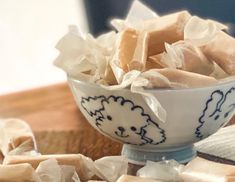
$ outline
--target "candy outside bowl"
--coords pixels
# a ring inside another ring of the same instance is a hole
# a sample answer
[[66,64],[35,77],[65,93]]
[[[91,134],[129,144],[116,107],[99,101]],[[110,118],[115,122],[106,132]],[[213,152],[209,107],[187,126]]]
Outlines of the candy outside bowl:
[[154,95],[159,101],[167,113],[167,118],[165,122],[160,121],[148,106],[141,95],[136,93],[132,93],[129,89],[112,90],[108,90],[98,85],[76,80],[68,76],[68,82],[77,104],[89,123],[97,130],[104,135],[124,144],[122,152],[130,161],[137,164],[144,163],[146,160],[157,161],[164,159],[174,159],[181,163],[185,163],[195,156],[196,152],[193,146],[194,143],[207,137],[214,133],[231,119],[235,111],[235,81],[228,82],[212,86],[200,88],[188,89],[147,89],[146,92]]

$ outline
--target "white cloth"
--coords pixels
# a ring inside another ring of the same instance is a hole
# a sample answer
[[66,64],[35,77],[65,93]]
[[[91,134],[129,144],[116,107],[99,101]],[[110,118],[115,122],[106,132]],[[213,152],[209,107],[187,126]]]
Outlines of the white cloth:
[[235,161],[235,125],[230,125],[232,126],[225,127],[221,129],[217,132],[206,139],[203,140],[195,144],[196,150],[200,152],[227,159]]

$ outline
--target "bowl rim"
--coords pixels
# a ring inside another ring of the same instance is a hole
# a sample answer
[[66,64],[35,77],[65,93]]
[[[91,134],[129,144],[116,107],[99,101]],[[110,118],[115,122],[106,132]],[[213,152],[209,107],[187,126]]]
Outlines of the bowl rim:
[[[217,84],[203,87],[189,88],[144,88],[144,91],[151,92],[162,92],[166,91],[171,92],[190,91],[199,91],[206,90],[210,89],[219,88],[222,86],[230,85],[230,84],[234,83],[234,87],[235,85],[235,76],[233,80],[227,79],[228,77],[224,79],[224,82],[220,82]],[[79,80],[75,78],[70,75],[67,74],[67,78],[68,82],[70,80],[74,82],[79,84],[93,86],[91,87],[101,88],[105,89],[105,85],[103,88],[102,86],[95,83]],[[116,90],[131,90],[127,88],[123,88],[125,89],[113,89]],[[231,77],[233,76],[229,76]],[[222,78],[221,80],[223,80]]]

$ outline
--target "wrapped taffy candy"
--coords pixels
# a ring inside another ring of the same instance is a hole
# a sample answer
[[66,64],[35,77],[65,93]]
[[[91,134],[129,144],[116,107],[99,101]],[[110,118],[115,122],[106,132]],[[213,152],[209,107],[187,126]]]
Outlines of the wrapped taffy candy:
[[146,178],[134,176],[126,175],[124,175],[120,177],[117,181],[118,182],[161,182],[163,181],[155,180],[150,178]]
[[93,162],[91,159],[80,154],[59,154],[57,155],[49,155],[29,156],[20,156],[22,155],[9,156],[5,157],[4,161],[3,162],[4,165],[9,165],[16,164],[27,163],[31,164],[34,169],[35,169],[39,166],[40,162],[50,159],[55,159],[57,160],[59,165],[65,165],[74,166],[76,171],[79,176],[81,180],[89,180],[94,174],[94,169]]
[[36,172],[42,182],[80,182],[80,180],[75,170],[75,167],[73,166],[63,165],[59,165],[56,159],[49,159],[39,163],[39,165],[36,170]]
[[150,30],[145,30],[149,32],[148,57],[149,56],[155,55],[160,53],[164,51],[165,49],[165,43],[173,43],[183,39],[184,37],[184,27],[191,16],[187,11],[181,11],[179,12],[167,15],[157,18],[151,20],[147,20],[145,26]]
[[154,69],[144,72],[138,77],[148,79],[148,85],[147,83],[146,87],[151,88],[155,87],[160,88],[194,88],[212,85],[217,84],[218,82],[215,78],[195,73],[180,70],[169,68],[165,68],[163,69]]
[[137,171],[137,176],[154,179],[157,180],[173,182],[181,182],[181,180],[179,176],[180,171],[183,166],[184,165],[181,165],[177,162],[174,160],[162,160],[164,161],[157,162],[147,161],[146,165],[142,168]]
[[19,119],[15,119],[11,118],[13,119],[1,119],[0,122],[0,147],[1,151],[4,156],[9,155],[17,154],[21,155],[25,154],[37,154],[37,148],[34,136],[31,130],[31,129],[27,123]]
[[183,40],[183,36],[184,26],[189,18],[190,18],[190,14],[186,11],[180,12],[164,16],[159,18],[159,17],[144,22],[143,28],[144,30],[127,29],[122,32],[119,50],[119,54],[120,64],[124,71],[127,71],[129,65],[129,71],[134,69],[138,70],[143,71],[145,67],[147,56],[152,56],[160,53],[165,50],[165,42],[169,43],[173,43],[180,40]]
[[100,177],[102,179],[106,180],[110,182],[116,182],[117,179],[121,176],[125,174],[127,174],[128,166],[128,159],[123,156],[107,156],[109,157],[104,157],[95,161],[94,163],[95,167],[96,175]]
[[40,163],[35,172],[35,170],[30,164],[26,163],[10,165],[0,165],[0,181],[3,182],[80,182],[78,175],[77,175],[73,166],[59,166],[55,159],[50,159]]
[[220,30],[224,30],[228,29],[228,26],[216,21],[208,19],[203,19],[199,17],[195,16],[192,16],[187,22],[184,28],[184,40],[187,41],[188,41],[195,45],[200,47],[205,45],[213,39],[217,34],[218,33],[222,31]]
[[221,30],[226,29],[228,29],[228,27],[218,22],[210,20],[204,20],[198,17],[195,16],[190,18],[190,19],[185,26],[184,35],[184,37],[185,41],[189,41],[195,45],[199,46],[207,57],[209,59],[216,62],[225,72],[231,75],[235,74],[234,68],[234,60],[235,62],[234,56],[235,52],[234,48],[235,44],[235,39],[226,33]]
[[161,58],[161,62],[164,63],[168,63],[168,67],[173,68],[181,69],[182,70],[201,74],[206,75],[210,75],[214,70],[214,63],[211,61],[207,59],[207,58],[200,49],[189,42],[181,41],[180,41],[171,45],[167,44],[165,44],[166,48],[166,52],[164,52]]
[[77,32],[71,31],[70,27],[69,33],[64,36],[58,43],[56,47],[60,52],[60,54],[53,63],[57,66],[60,67],[72,76],[81,80],[85,81],[96,82],[97,80],[105,78],[107,75],[105,76],[109,61],[112,57],[114,53],[113,52],[117,34],[112,31],[106,34],[101,35],[95,39],[89,34],[83,36]]
[[[212,20],[205,20],[192,15],[187,11],[181,11],[162,16],[158,16],[155,12],[137,0],[135,0],[125,20],[112,20],[111,24],[116,28],[117,32],[110,32],[95,38],[89,34],[85,35],[71,31],[56,44],[60,54],[54,63],[68,73],[68,76],[78,80],[98,84],[109,90],[128,88],[131,92],[141,94],[145,101],[156,116],[160,121],[165,122],[167,113],[161,105],[156,97],[146,92],[145,88],[152,88],[156,89],[161,88],[194,88],[214,85],[220,83],[219,79],[227,77],[233,73],[233,50],[233,40],[229,39],[222,30],[227,29],[225,25]],[[231,47],[227,50],[216,51],[221,48],[219,34]],[[222,56],[227,56],[224,61]],[[224,79],[220,81],[222,82],[228,81]]]
[[41,182],[40,178],[39,177],[36,173],[35,171],[30,164],[24,163],[20,164],[12,165],[0,165],[0,181],[3,182]]
[[129,68],[128,68],[130,63],[132,60],[135,51],[136,45],[137,47],[138,32],[136,30],[132,29],[126,29],[121,35],[120,45],[119,48],[119,52],[118,57],[120,61],[120,67],[126,72],[128,72]]
[[149,33],[145,31],[141,32],[136,31],[138,30],[131,29],[127,29],[121,34],[121,38],[120,45],[118,51],[118,57],[120,61],[120,65],[122,69],[126,72],[130,71],[131,70],[138,70],[142,71],[146,68],[145,67],[147,56],[148,47]]
[[224,32],[220,31],[222,32],[217,33],[217,35],[210,41],[205,45],[202,48],[202,50],[206,56],[210,59],[214,61],[227,73],[231,75],[234,75],[235,73],[235,39]]
[[235,177],[235,166],[225,164],[217,163],[204,159],[197,157],[188,163],[182,171],[180,175],[184,182],[225,182],[234,181]]

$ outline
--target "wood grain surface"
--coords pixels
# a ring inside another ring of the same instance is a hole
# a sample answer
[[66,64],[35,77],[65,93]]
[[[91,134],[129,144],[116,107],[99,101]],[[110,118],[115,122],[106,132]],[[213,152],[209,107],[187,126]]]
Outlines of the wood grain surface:
[[59,153],[81,153],[94,159],[109,155],[116,155],[120,154],[121,148],[121,144],[112,141],[108,138],[103,136],[90,126],[77,107],[69,88],[66,83],[59,84],[50,86],[7,95],[0,96],[0,117],[3,118],[13,117],[25,120],[31,127],[35,134],[39,149],[40,152],[44,154]]
[[[27,91],[0,96],[0,117],[4,118],[13,117],[20,118],[28,122],[35,134],[39,149],[40,152],[44,154],[61,153],[81,153],[93,159],[96,159],[104,156],[121,154],[121,144],[115,142],[108,138],[103,136],[90,126],[77,107],[69,88],[66,83],[59,84]],[[233,118],[229,124],[235,123]]]

